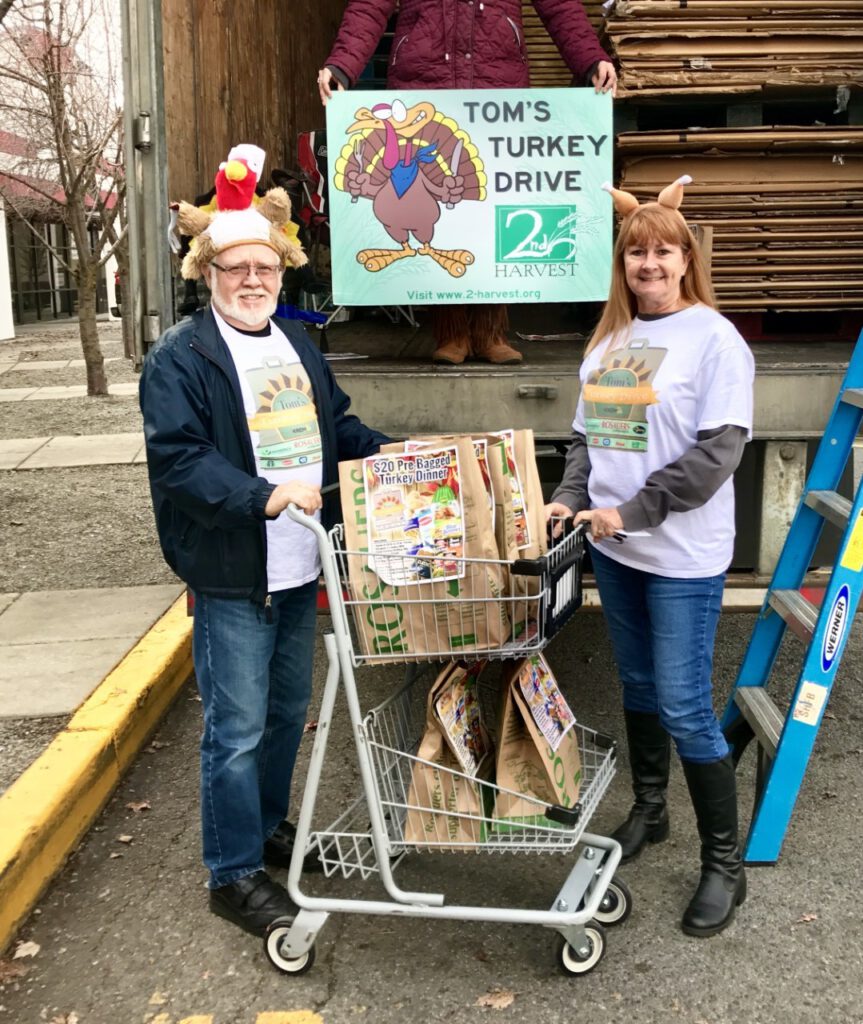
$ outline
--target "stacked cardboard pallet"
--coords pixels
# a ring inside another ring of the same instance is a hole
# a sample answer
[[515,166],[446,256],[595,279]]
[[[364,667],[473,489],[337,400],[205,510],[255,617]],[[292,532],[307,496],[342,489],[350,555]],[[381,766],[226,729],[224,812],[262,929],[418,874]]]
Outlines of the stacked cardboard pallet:
[[622,187],[644,199],[655,198],[661,188],[685,172],[693,176],[693,184],[687,187],[685,211],[690,222],[713,227],[713,278],[722,310],[736,311],[863,308],[863,127],[827,128],[766,127],[762,128],[620,133],[618,139]]
[[616,0],[606,20],[606,29],[620,63],[620,96],[720,92],[753,92],[769,86],[854,84],[863,81],[863,0],[683,0]]
[[[531,0],[522,0],[525,37],[531,71],[531,83],[533,87],[555,87],[568,86],[572,77],[554,42],[549,35]],[[584,0],[583,5],[594,28],[600,34],[603,21],[603,9],[602,0]]]

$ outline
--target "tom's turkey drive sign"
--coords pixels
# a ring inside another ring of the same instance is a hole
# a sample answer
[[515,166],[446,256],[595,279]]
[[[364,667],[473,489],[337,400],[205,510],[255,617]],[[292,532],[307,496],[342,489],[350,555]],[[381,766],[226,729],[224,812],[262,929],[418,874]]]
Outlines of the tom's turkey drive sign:
[[344,305],[391,305],[482,302],[588,301],[606,299],[610,278],[612,203],[600,186],[612,177],[612,100],[589,89],[471,91],[357,92],[337,93],[327,107],[330,213],[334,299]]

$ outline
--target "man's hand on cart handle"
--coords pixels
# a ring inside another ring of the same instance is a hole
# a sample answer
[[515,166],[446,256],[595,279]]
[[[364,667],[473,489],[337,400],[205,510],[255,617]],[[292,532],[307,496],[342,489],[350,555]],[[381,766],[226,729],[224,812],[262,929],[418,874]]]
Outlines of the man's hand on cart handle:
[[553,525],[552,530],[552,538],[556,539],[560,537],[564,528],[564,524],[563,520],[575,517],[573,511],[567,506],[559,502],[551,502],[545,506],[544,510],[545,516],[547,522],[553,518],[557,520]]
[[322,507],[322,500],[321,491],[319,487],[297,481],[278,485],[270,496],[265,508],[265,512],[268,517],[275,517],[285,510],[289,504],[295,505],[308,515],[312,515]]
[[581,522],[589,524],[591,535],[594,540],[605,540],[619,537],[620,531],[624,530],[623,521],[616,507],[586,510],[576,513],[574,521],[577,526]]

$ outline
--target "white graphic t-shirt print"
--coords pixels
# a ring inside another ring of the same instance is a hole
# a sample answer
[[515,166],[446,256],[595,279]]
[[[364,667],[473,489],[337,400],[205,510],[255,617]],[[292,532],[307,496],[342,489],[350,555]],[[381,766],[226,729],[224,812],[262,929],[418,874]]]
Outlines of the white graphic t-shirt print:
[[647,452],[649,441],[647,408],[657,403],[658,398],[652,382],[666,355],[666,349],[648,347],[645,339],[633,339],[627,348],[609,353],[589,376],[583,390],[585,430],[588,446]]
[[287,361],[281,352],[268,355],[263,354],[258,365],[244,368],[245,382],[252,394],[256,410],[248,419],[249,429],[256,439],[254,443],[256,459],[262,470],[286,470],[320,464],[322,460],[322,449],[316,409],[309,379],[299,360]]
[[[236,330],[222,320],[214,310],[218,326],[232,356],[240,383],[248,428],[259,474],[275,485],[297,480],[318,486],[322,484],[322,444],[315,402],[309,378],[294,348],[284,333],[272,324],[269,335],[249,335]],[[269,592],[273,592],[298,586],[317,578],[320,568],[316,538],[311,531],[282,515],[266,523],[268,548],[267,567]]]
[[[586,437],[591,465],[588,487],[592,508],[616,507],[633,498],[652,473],[674,462],[697,443],[698,432],[730,424],[752,432],[754,362],[748,347],[732,324],[711,308],[697,305],[658,320],[634,320],[628,343],[609,352],[602,342],[585,358],[580,371],[582,387],[573,428]],[[688,512],[670,513],[664,522],[644,536],[629,537],[621,544],[602,542],[601,551],[619,562],[667,577],[692,578],[716,575],[726,570],[732,558],[735,531],[733,479],[728,479],[704,505]]]

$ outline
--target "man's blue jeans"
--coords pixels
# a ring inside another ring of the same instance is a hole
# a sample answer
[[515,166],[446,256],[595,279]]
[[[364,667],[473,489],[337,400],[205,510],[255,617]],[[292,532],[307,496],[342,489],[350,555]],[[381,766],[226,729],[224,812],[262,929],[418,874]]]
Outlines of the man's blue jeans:
[[271,623],[261,608],[244,599],[232,600],[196,594],[192,653],[204,711],[204,727],[201,745],[201,807],[204,862],[210,872],[210,887],[224,886],[263,867],[263,843],[287,814],[292,774],[310,699],[315,636],[317,581],[272,594]]
[[673,739],[681,760],[704,764],[721,760],[729,751],[713,709],[711,680],[714,642],[721,606],[725,575],[691,579],[670,578],[628,567],[606,556],[592,544],[591,555],[599,593],[623,687],[623,703],[626,710],[658,714],[664,728]]

